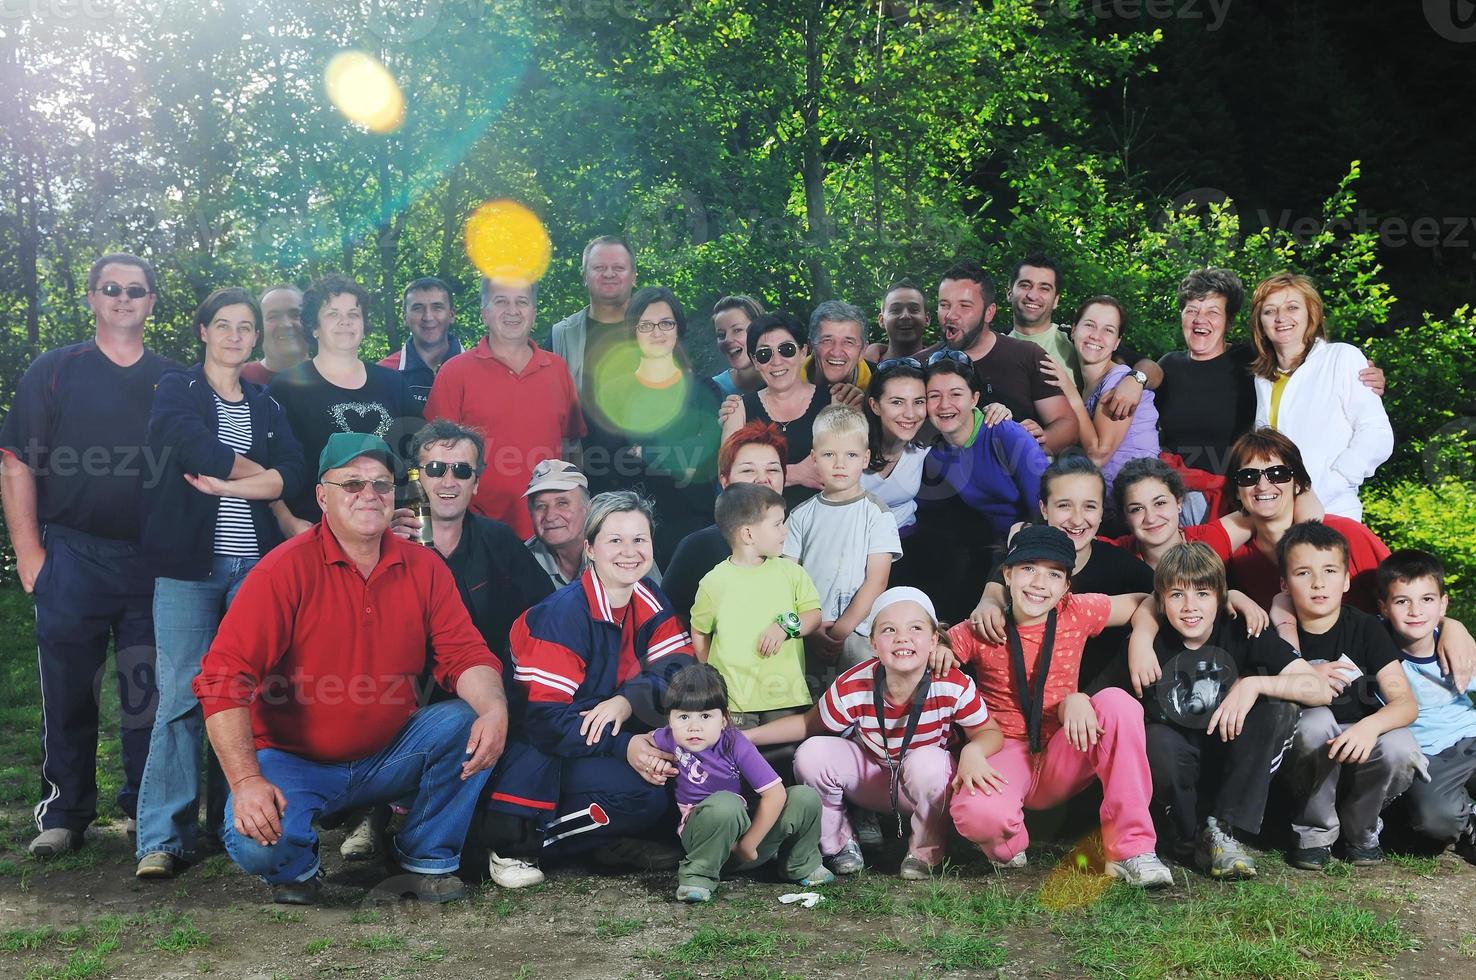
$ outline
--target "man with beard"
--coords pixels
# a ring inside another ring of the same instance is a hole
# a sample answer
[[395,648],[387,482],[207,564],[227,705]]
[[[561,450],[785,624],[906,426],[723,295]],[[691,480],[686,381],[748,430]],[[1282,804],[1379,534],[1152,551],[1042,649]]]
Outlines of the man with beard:
[[303,292],[290,284],[280,284],[270,287],[260,295],[259,300],[263,319],[262,342],[263,357],[242,367],[241,376],[244,380],[267,386],[276,374],[284,372],[305,360],[308,353],[302,325]]
[[883,295],[878,321],[887,337],[887,343],[875,343],[867,347],[863,354],[864,359],[876,365],[886,360],[910,356],[916,358],[923,347],[923,336],[929,324],[925,293],[911,280],[904,277],[893,282]]
[[1078,442],[1078,423],[1064,394],[1048,381],[1041,369],[1042,352],[1035,345],[998,334],[990,326],[997,311],[994,285],[986,272],[976,263],[963,259],[945,272],[938,288],[938,312],[943,346],[964,352],[973,361],[982,403],[1001,402],[1011,409],[1015,419],[1028,430],[1047,453],[1055,454]]

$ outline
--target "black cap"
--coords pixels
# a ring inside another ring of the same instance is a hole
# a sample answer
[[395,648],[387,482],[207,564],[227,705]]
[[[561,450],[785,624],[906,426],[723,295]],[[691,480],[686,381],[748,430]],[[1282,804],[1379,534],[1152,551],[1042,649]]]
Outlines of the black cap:
[[1076,551],[1068,535],[1059,529],[1048,525],[1028,525],[1017,532],[1010,544],[1008,552],[1001,564],[1011,566],[1029,562],[1050,562],[1061,565],[1069,574],[1076,564]]

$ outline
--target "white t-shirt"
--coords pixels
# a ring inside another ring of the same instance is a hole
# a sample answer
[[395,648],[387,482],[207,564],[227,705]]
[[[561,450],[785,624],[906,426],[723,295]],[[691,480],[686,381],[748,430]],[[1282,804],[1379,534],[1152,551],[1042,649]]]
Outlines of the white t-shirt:
[[920,490],[924,465],[928,454],[928,447],[907,445],[891,470],[885,477],[876,473],[862,473],[860,484],[866,492],[875,496],[889,509],[899,530],[914,524],[917,507],[916,498]]
[[784,554],[799,563],[811,577],[819,595],[823,621],[839,619],[865,580],[867,559],[871,554],[888,553],[895,559],[901,557],[901,547],[896,522],[888,508],[874,496],[868,493],[845,504],[827,501],[822,493],[810,498],[792,510],[786,522],[787,532]]

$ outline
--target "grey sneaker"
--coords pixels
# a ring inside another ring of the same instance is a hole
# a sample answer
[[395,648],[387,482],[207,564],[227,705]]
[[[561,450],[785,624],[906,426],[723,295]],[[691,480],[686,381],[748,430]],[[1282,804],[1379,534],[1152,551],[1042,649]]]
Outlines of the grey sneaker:
[[884,842],[878,816],[875,812],[858,807],[851,807],[849,813],[855,839],[861,847],[881,847]]
[[810,872],[803,878],[799,879],[797,883],[806,888],[828,884],[834,881],[836,876],[822,863]]
[[1243,878],[1254,877],[1257,873],[1254,860],[1234,837],[1219,826],[1215,817],[1209,817],[1197,840],[1195,851],[1195,864],[1212,878]]
[[995,870],[1002,871],[1018,869],[1026,867],[1028,863],[1027,852],[1022,850],[1007,861],[1000,862],[990,857],[990,862]]
[[1119,879],[1130,885],[1146,889],[1164,887],[1172,884],[1172,872],[1157,856],[1155,852],[1150,851],[1118,861],[1106,861],[1105,870],[1108,876]]
[[691,904],[700,904],[710,902],[712,898],[712,893],[710,889],[704,886],[688,885],[679,885],[676,891],[676,898],[679,902]]
[[932,876],[932,867],[921,859],[910,853],[901,862],[899,877],[904,880],[915,881],[929,880]]
[[839,852],[829,858],[830,868],[837,875],[848,875],[861,870],[865,867],[865,862],[859,846],[854,838],[846,843]]
[[30,855],[38,860],[47,860],[68,852],[79,850],[84,842],[82,833],[66,828],[53,828],[40,832],[30,843],[28,849]]

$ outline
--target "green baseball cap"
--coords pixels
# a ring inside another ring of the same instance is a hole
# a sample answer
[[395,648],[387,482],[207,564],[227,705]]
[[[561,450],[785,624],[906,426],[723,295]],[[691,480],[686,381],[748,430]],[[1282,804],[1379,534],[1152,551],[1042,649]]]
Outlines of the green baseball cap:
[[369,455],[381,459],[393,475],[401,465],[400,460],[385,441],[376,436],[366,434],[341,432],[331,434],[319,456],[318,475],[319,481],[328,470],[346,465],[360,456]]

